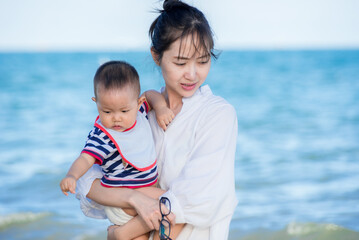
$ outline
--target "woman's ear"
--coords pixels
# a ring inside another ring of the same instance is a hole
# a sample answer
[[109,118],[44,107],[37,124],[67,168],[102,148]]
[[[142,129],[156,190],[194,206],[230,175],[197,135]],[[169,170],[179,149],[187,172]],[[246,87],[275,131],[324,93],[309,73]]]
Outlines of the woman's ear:
[[159,58],[159,54],[155,51],[154,47],[151,47],[151,54],[153,59],[157,66],[158,65],[159,67],[160,63]]
[[94,97],[90,98],[96,103],[96,98]]

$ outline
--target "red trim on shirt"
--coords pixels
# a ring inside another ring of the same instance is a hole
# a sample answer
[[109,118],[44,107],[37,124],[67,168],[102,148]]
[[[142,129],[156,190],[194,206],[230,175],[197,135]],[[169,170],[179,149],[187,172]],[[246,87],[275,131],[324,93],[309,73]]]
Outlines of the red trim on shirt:
[[147,113],[149,112],[149,106],[147,101],[146,100],[144,102],[146,114]]
[[114,143],[122,158],[122,160],[129,164],[135,168],[140,171],[146,171],[152,168],[156,165],[156,161],[158,160],[155,160],[155,162],[149,166],[144,168],[140,168],[131,163],[130,161],[125,158],[121,151],[119,146],[115,140],[101,125],[97,123],[99,116],[98,116],[95,123],[95,126],[102,130],[111,140]]
[[89,155],[95,158],[95,164],[101,165],[103,161],[104,160],[99,157],[99,156],[92,152],[85,149],[80,153],[84,153]]
[[137,122],[137,120],[136,120],[132,127],[129,128],[123,131],[124,132],[126,132],[130,130],[135,127],[135,126]]
[[137,188],[148,187],[153,185],[157,183],[157,179],[153,182],[145,185],[135,186],[112,186],[106,185],[101,182],[101,184],[103,187],[110,188],[116,188],[120,187],[127,188]]

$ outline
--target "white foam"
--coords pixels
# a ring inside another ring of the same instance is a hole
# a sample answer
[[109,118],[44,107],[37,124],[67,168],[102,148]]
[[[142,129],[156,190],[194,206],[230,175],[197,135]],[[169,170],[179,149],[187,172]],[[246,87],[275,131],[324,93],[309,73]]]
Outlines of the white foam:
[[287,231],[288,235],[294,235],[298,236],[301,235],[305,235],[316,232],[323,231],[335,231],[342,230],[343,228],[337,225],[333,224],[326,224],[306,223],[301,223],[291,222],[293,223],[289,223],[287,227]]
[[40,213],[24,212],[22,213],[15,213],[3,216],[0,216],[0,229],[2,229],[14,224],[21,224],[26,223],[33,222],[40,219],[50,215],[51,214],[46,212]]

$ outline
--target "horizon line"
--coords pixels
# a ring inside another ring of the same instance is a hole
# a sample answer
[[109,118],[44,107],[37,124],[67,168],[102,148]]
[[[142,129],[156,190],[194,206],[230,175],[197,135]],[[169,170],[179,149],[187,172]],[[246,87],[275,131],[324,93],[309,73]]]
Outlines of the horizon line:
[[[102,47],[104,48],[89,47],[83,48],[79,47],[50,47],[46,48],[32,47],[0,47],[0,53],[57,53],[76,52],[80,53],[103,52],[140,52],[149,51],[150,47],[140,46],[142,47]],[[323,44],[319,45],[313,44],[315,45],[251,45],[223,46],[215,47],[214,51],[278,51],[282,50],[284,51],[289,50],[287,51],[326,50],[359,50],[359,44],[351,45],[325,45]]]

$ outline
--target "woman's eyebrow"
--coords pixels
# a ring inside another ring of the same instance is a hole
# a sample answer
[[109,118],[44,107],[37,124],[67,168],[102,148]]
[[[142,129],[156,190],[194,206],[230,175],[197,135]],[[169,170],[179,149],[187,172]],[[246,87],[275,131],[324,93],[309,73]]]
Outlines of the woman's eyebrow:
[[190,58],[182,56],[174,56],[173,58],[177,59],[178,60],[189,60]]
[[[174,56],[173,58],[177,59],[178,60],[189,60],[190,58],[189,57],[181,56]],[[210,57],[209,56],[209,54],[204,54],[204,55],[197,57],[197,59],[202,59]]]

